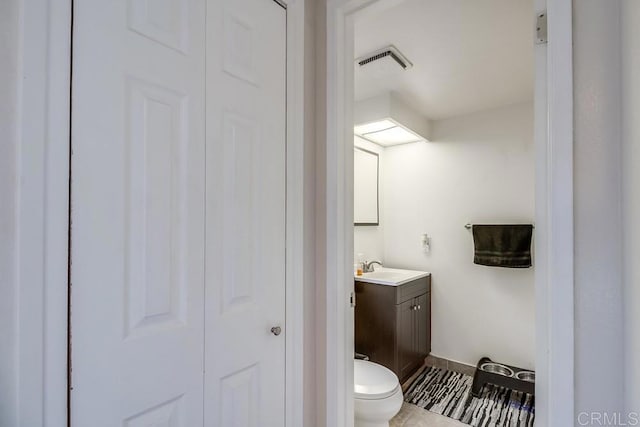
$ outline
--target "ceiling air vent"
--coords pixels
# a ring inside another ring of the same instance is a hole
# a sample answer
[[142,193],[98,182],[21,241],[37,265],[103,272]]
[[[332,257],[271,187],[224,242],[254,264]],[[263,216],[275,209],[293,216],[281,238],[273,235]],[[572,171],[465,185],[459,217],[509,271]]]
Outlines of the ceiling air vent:
[[413,64],[393,45],[391,45],[356,59],[356,61],[360,67],[361,67],[386,58],[391,59],[405,70],[412,67]]

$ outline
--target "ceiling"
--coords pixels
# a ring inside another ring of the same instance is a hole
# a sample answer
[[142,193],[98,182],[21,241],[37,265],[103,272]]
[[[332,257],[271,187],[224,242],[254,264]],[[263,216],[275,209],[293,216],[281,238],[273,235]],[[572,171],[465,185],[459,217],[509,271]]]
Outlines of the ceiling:
[[395,46],[413,63],[413,67],[404,71],[399,67],[387,68],[381,73],[379,69],[355,66],[355,96],[358,101],[392,90],[408,104],[429,119],[438,120],[487,109],[528,101],[533,98],[533,76],[534,17],[533,0],[406,0],[398,5],[372,15],[360,18],[355,25],[355,52],[356,58],[391,44]]

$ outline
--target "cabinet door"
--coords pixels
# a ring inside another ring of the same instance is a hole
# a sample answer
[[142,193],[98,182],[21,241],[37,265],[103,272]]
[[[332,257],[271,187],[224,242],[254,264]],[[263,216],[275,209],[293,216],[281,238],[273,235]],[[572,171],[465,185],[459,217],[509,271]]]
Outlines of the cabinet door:
[[401,381],[410,373],[415,361],[415,335],[414,322],[415,312],[414,308],[416,300],[415,298],[400,304],[396,305],[397,331],[396,351],[397,355],[396,359],[397,367],[396,373],[399,377]]
[[415,350],[416,357],[423,359],[429,354],[430,350],[430,292],[417,297],[415,300],[418,308],[415,312],[415,331],[416,335],[415,340],[416,346]]
[[382,365],[392,370],[396,370],[395,356],[396,328],[395,295],[395,288],[389,286],[366,283],[355,281],[356,302],[355,313],[355,351],[369,356],[371,361]]

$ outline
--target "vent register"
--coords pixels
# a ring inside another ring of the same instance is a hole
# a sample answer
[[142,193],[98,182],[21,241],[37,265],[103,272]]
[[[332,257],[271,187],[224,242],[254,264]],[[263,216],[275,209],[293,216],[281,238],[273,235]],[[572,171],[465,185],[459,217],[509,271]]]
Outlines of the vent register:
[[385,58],[389,58],[396,62],[404,70],[411,68],[413,65],[394,45],[390,45],[388,46],[368,54],[356,59],[356,61],[360,67],[362,67],[376,61],[381,60]]

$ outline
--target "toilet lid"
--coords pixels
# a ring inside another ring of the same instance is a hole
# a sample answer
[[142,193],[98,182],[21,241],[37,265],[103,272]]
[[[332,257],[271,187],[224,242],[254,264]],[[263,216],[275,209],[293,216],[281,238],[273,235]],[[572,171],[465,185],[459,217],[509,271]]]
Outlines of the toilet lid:
[[389,369],[381,365],[367,361],[355,359],[354,362],[354,390],[355,398],[364,399],[383,399],[395,393],[399,387],[399,381],[396,375]]

